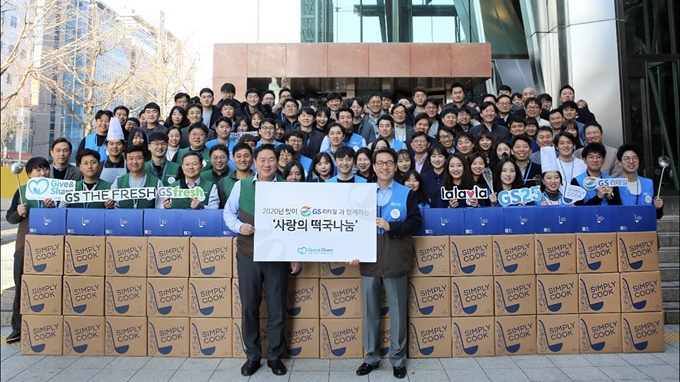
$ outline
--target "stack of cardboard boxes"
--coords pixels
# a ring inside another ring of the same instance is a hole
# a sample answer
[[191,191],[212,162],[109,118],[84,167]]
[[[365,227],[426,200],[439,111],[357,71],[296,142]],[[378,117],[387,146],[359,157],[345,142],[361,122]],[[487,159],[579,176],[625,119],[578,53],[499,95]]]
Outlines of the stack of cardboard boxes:
[[[425,234],[435,235],[414,237],[416,254],[408,281],[409,357],[466,357],[531,354],[562,354],[620,352],[655,352],[664,350],[662,302],[656,232],[607,232],[565,233],[554,228],[539,234],[527,233],[521,225],[505,226],[507,232],[489,231],[494,214],[479,218],[465,212],[466,230],[449,236],[438,230],[451,222],[438,214],[436,225],[426,227]],[[69,222],[43,214],[26,240],[25,265],[21,288],[22,334],[21,354],[211,357],[245,357],[241,332],[241,307],[234,237],[201,237],[190,235],[207,226],[204,220],[195,228],[172,227],[164,217],[144,213],[144,237],[140,223],[131,236],[115,236],[127,231],[137,211],[107,212],[106,236],[90,226],[102,219],[73,213],[79,219]],[[288,356],[298,358],[363,358],[360,268],[342,263],[304,263],[301,274],[289,278],[286,300],[287,324],[285,334]],[[389,324],[390,313],[383,290],[381,356],[388,356],[391,334]],[[261,340],[263,348],[267,347],[265,291],[261,308]],[[535,219],[526,209],[521,212],[520,220]],[[64,232],[44,228],[66,223]],[[567,214],[556,216],[562,225]]]

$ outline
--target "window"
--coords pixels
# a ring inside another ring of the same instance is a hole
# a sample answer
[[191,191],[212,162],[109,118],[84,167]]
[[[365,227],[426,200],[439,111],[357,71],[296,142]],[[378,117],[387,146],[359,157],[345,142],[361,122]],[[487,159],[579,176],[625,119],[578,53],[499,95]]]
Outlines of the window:
[[10,26],[13,28],[16,28],[17,26],[17,17],[15,16],[11,16],[10,22]]

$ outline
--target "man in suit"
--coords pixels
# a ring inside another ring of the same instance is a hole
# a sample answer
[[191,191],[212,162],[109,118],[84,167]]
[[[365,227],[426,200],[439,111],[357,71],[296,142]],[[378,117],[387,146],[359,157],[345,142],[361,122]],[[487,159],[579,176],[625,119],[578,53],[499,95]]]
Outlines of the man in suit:
[[[617,149],[613,147],[604,145],[606,153],[601,169],[602,172],[613,177],[618,177],[622,175],[623,171],[619,163],[616,158]],[[603,129],[598,123],[593,121],[586,124],[584,128],[585,139],[587,144],[594,143],[603,144]],[[574,156],[583,160],[582,155],[583,148],[575,151]]]
[[83,176],[79,168],[69,163],[69,161],[72,151],[72,144],[65,138],[61,137],[56,139],[51,146],[50,155],[52,156],[53,160],[52,166],[50,166],[50,178],[66,180],[81,180]]

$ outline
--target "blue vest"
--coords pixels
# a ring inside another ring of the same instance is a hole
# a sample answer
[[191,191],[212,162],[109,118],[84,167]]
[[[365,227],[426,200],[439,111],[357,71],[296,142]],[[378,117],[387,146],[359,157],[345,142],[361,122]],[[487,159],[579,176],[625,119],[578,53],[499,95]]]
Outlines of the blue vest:
[[[591,190],[589,184],[584,185],[585,179],[590,176],[587,171],[573,178],[578,182],[580,187],[584,188],[586,191],[586,195],[583,201],[584,203],[593,198],[597,196],[597,188],[594,184]],[[611,176],[601,172],[600,178],[607,179],[611,179]],[[608,205],[608,198],[602,198],[601,205]],[[588,188],[585,186],[589,186]]]
[[395,139],[393,139],[392,142],[392,149],[398,152],[400,150],[403,148],[404,148],[404,143],[403,141],[399,141]]
[[102,162],[108,158],[108,155],[105,142],[102,146],[97,146],[97,134],[95,133],[89,135],[85,137],[85,143],[84,148],[90,149],[99,152],[101,160]]
[[[354,180],[354,183],[367,183],[367,181],[365,178],[358,176],[353,176]],[[336,176],[332,177],[325,182],[329,183],[340,183],[338,182],[338,178],[339,177]]]
[[639,195],[635,195],[630,192],[627,187],[618,187],[622,205],[653,205],[654,200],[654,188],[653,181],[650,179],[638,176],[639,187],[641,187],[641,191]]
[[[407,187],[394,182],[392,186],[392,195],[388,202],[383,206],[378,205],[378,217],[382,217],[386,222],[401,222],[406,220],[407,216],[407,201],[408,195],[411,190]],[[385,234],[384,230],[377,228],[377,234]]]
[[298,161],[299,159],[299,161],[305,170],[305,173],[309,173],[311,170],[312,159],[302,155],[300,155]]
[[364,147],[362,143],[363,139],[364,138],[360,135],[355,133],[353,133],[348,142],[345,143],[345,145],[354,149],[354,151],[358,151],[360,149]]
[[[209,149],[218,144],[218,140],[216,139],[212,139],[214,140],[207,141],[205,146]],[[229,141],[228,148],[230,156],[232,154],[233,148],[237,143],[236,141],[230,140]]]

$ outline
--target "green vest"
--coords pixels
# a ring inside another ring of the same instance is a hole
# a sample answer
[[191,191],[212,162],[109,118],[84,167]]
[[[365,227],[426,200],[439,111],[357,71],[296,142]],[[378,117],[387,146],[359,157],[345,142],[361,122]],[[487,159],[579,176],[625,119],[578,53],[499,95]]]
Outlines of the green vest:
[[[149,174],[152,174],[162,181],[163,186],[168,186],[178,180],[178,175],[180,171],[180,165],[171,161],[167,160],[165,162],[165,172],[160,174],[156,173],[152,161],[147,161],[144,166],[144,170]],[[169,180],[173,177],[172,181]],[[161,180],[161,176],[163,177]]]
[[[205,207],[208,203],[211,190],[214,184],[208,180],[202,179],[198,186],[202,189],[205,195],[205,199],[201,202]],[[172,198],[172,209],[190,209],[191,199],[189,198]],[[181,180],[171,184],[170,187],[181,187]]]
[[[205,164],[203,167],[202,171],[205,170],[210,169],[212,168],[210,160],[210,149],[206,147],[205,146],[201,152],[203,158],[205,162]],[[190,151],[192,149],[189,147],[182,149],[177,153],[176,164],[181,165],[184,155]]]
[[[135,200],[123,200],[119,202],[120,208],[151,208],[155,208],[155,203],[156,201],[154,197],[152,200],[142,199],[137,200],[137,207],[134,205]],[[130,188],[130,173],[120,177],[116,179],[117,188]],[[142,187],[151,187],[156,188],[158,183],[158,178],[151,174],[147,172],[146,175],[146,180]]]
[[27,211],[27,215],[31,208],[40,208],[44,207],[43,203],[42,201],[34,200],[30,200],[26,199],[26,185],[24,185],[19,188],[20,192],[22,199],[21,199],[20,198],[19,203],[21,203],[21,200],[26,204]]
[[[240,185],[240,193],[238,218],[241,222],[253,225],[255,225],[254,219],[255,207],[255,191],[257,182],[254,181],[254,175],[241,180]],[[253,258],[254,244],[254,236],[252,235],[244,236],[239,233],[237,238],[238,244],[238,253],[244,256]],[[284,182],[285,180],[277,175],[275,180],[278,182]]]
[[[77,203],[69,204],[67,208],[87,208],[102,209],[106,208],[103,202],[93,202],[91,203],[87,203],[87,206],[83,203]],[[93,190],[107,190],[111,188],[111,183],[101,179],[99,179]],[[76,183],[75,190],[78,191],[83,191],[84,184],[84,180],[81,180]]]

